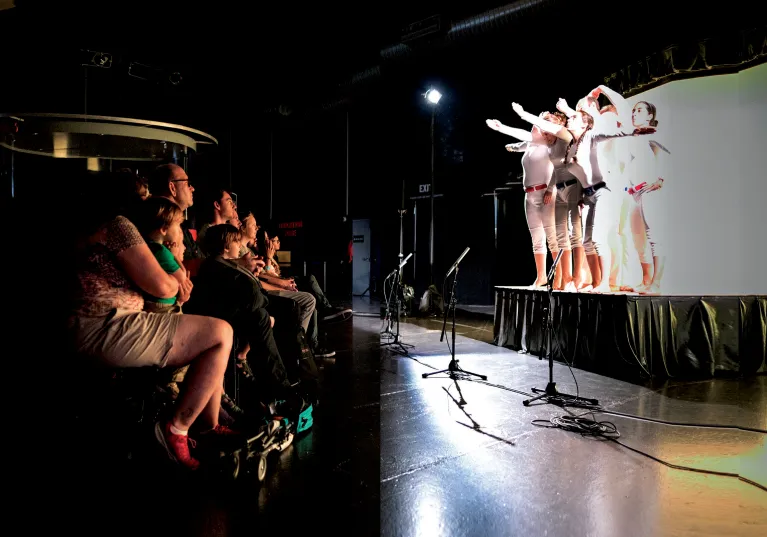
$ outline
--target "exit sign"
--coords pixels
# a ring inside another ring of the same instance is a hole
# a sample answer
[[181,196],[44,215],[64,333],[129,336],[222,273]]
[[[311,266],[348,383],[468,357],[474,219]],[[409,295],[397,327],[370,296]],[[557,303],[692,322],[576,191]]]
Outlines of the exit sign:
[[430,191],[430,184],[421,184],[423,185],[419,185],[419,193],[429,193]]

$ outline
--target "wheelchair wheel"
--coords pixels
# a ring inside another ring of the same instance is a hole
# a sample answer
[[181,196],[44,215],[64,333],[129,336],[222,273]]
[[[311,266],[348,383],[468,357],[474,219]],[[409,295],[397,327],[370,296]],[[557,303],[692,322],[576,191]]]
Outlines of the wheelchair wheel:
[[257,463],[256,476],[259,482],[263,482],[266,476],[267,466],[267,460],[266,455],[261,455]]

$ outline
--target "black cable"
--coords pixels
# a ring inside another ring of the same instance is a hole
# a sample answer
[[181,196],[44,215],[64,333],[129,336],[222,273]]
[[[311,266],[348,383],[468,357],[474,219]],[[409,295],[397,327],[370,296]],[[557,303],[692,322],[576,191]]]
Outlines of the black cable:
[[[576,397],[579,397],[579,387],[575,376],[571,366],[564,352],[559,343],[559,340],[556,336],[554,332],[553,320],[551,318],[553,315],[553,311],[551,301],[551,297],[549,297],[549,304],[550,318],[547,322],[550,321],[550,328],[546,328],[550,330],[550,335],[549,339],[553,339],[556,344],[558,350],[569,369],[574,380],[576,388]],[[574,362],[575,355],[577,351],[577,341],[576,346],[573,353],[573,357],[572,361]]]
[[556,428],[578,433],[584,436],[589,436],[612,441],[634,452],[644,456],[673,469],[726,477],[732,477],[763,490],[767,492],[767,487],[761,484],[744,477],[736,473],[723,472],[689,467],[670,463],[638,449],[627,445],[619,441],[620,434],[613,423],[605,421],[601,422],[577,416],[566,415],[552,418],[548,420],[532,420],[532,424],[539,427]]
[[[674,426],[701,428],[735,429],[755,433],[767,434],[767,430],[763,429],[731,425],[696,423],[677,422],[645,417],[603,409],[600,407],[596,407],[590,412],[600,413],[618,416],[626,418]],[[580,415],[582,416],[590,413],[588,412]],[[573,406],[569,404],[565,406]]]
[[526,397],[533,397],[534,395],[523,391],[510,388],[506,387],[502,385],[494,384],[487,381],[481,380],[477,380],[470,377],[461,380],[466,380],[472,382],[474,382],[496,388],[501,389],[522,395]]

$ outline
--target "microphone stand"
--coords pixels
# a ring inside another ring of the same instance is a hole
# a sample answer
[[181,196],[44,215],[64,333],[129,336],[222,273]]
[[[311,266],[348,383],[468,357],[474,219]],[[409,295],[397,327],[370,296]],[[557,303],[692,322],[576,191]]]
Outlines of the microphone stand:
[[[412,253],[399,263],[398,268],[393,271],[387,278],[396,276],[397,280],[394,286],[394,292],[396,295],[396,333],[391,333],[391,320],[387,329],[382,335],[393,335],[392,341],[381,344],[381,347],[390,346],[392,351],[403,356],[409,356],[408,348],[413,348],[415,346],[400,342],[400,327],[401,303],[403,298],[402,281],[402,274],[403,268],[412,255]],[[402,259],[402,254],[400,253],[399,258]]]
[[[452,272],[454,273],[449,304],[445,311],[443,321],[443,326],[440,341],[443,341],[446,331],[446,326],[449,309],[452,309],[452,335],[451,358],[447,369],[422,374],[422,378],[428,378],[433,375],[448,373],[450,378],[454,381],[466,376],[474,376],[487,381],[487,376],[463,370],[458,365],[458,361],[455,357],[456,351],[456,308],[457,300],[456,295],[457,279],[459,270],[458,266],[470,249],[468,246],[458,259],[453,265],[446,275],[445,282]],[[461,401],[465,402],[461,394]]]
[[548,403],[554,403],[548,399],[553,397],[557,402],[574,403],[593,405],[599,405],[598,400],[580,397],[559,392],[553,379],[553,367],[554,363],[553,354],[553,347],[552,343],[555,336],[553,326],[553,314],[551,307],[553,300],[553,284],[555,271],[564,250],[560,250],[547,276],[547,288],[548,302],[543,305],[543,319],[544,325],[543,329],[544,343],[543,350],[548,352],[549,372],[549,380],[545,389],[532,388],[532,392],[540,395],[523,401],[523,406],[528,406],[535,401],[543,399]]

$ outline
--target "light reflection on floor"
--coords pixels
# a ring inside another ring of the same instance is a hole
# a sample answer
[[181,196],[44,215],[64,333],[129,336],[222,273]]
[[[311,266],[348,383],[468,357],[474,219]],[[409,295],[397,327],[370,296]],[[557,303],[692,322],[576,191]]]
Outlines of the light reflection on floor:
[[[592,535],[596,536],[697,535],[767,535],[767,493],[737,480],[668,468],[611,442],[590,439],[562,431],[537,429],[530,420],[563,414],[561,409],[547,405],[527,409],[520,403],[525,396],[477,382],[458,381],[468,417],[451,398],[460,399],[455,383],[446,378],[421,379],[421,374],[446,367],[450,357],[444,342],[439,342],[439,324],[409,322],[401,324],[403,340],[415,346],[410,358],[381,353],[381,483],[382,535]],[[762,427],[767,414],[767,376],[746,381],[730,380],[667,384],[655,390],[574,369],[583,395],[598,397],[607,409],[665,419]],[[745,475],[767,485],[765,436],[745,431],[673,427],[612,416],[600,416],[617,424],[626,444],[676,464]],[[488,375],[488,382],[526,392],[533,386],[544,387],[548,372],[545,362],[458,335],[456,354],[464,369]],[[555,363],[555,377],[562,392],[576,393],[568,369]]]

